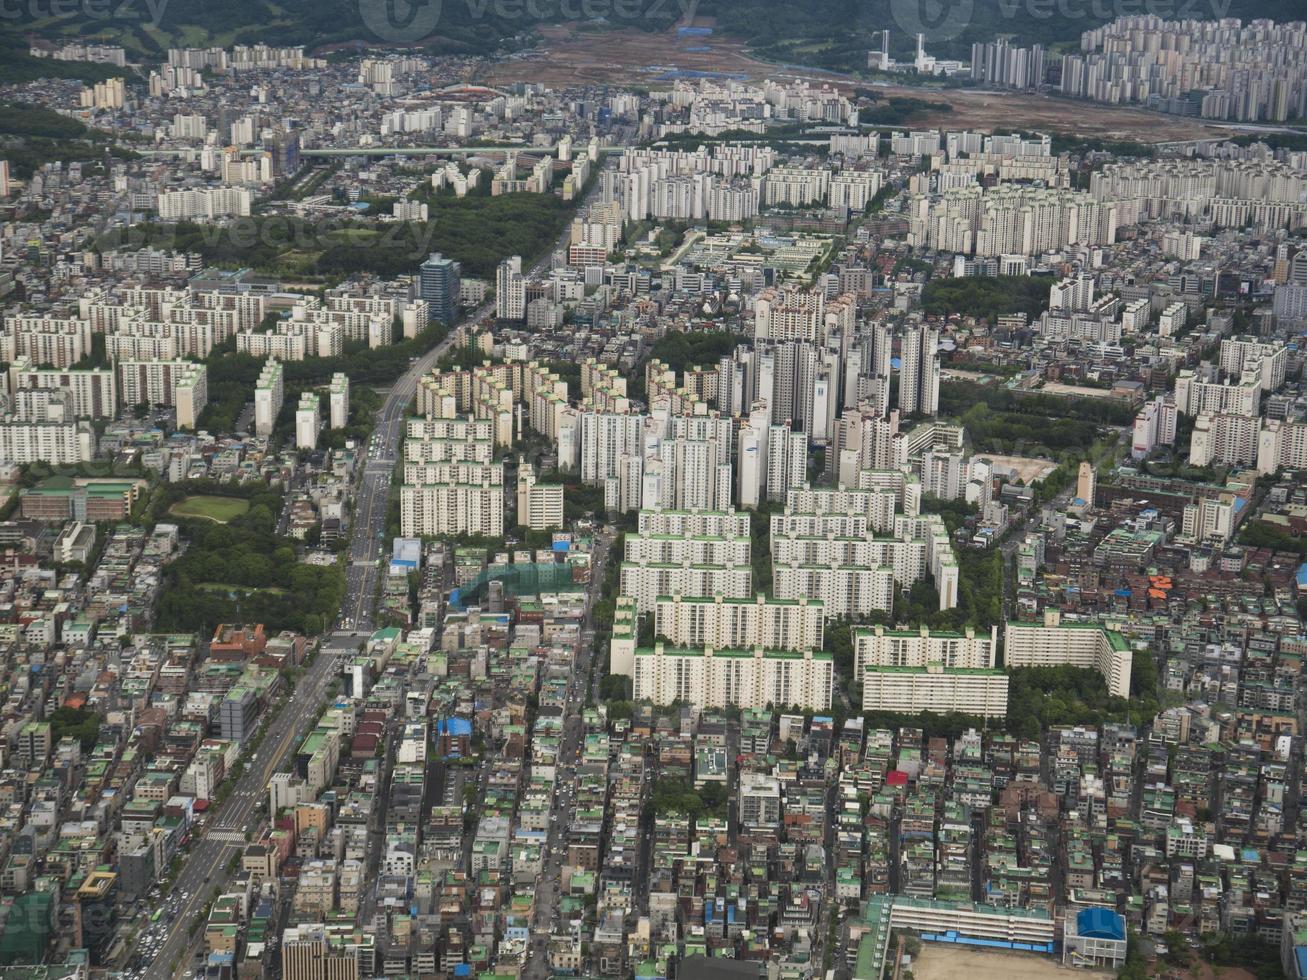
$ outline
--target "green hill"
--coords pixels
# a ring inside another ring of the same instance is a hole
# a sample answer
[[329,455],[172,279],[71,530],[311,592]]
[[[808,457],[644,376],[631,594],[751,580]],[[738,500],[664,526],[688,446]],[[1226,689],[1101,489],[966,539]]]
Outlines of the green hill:
[[[543,0],[416,0],[407,8],[412,19],[398,24],[391,8],[406,8],[396,0],[140,0],[130,3],[111,3],[105,16],[99,4],[67,17],[0,23],[0,81],[26,81],[39,68],[50,74],[112,73],[114,69],[47,62],[34,65],[21,40],[29,32],[56,41],[75,38],[122,44],[136,58],[160,60],[169,46],[227,45],[262,41],[272,45],[304,45],[310,48],[351,43],[415,42],[442,53],[482,53],[523,44],[541,23],[566,19],[558,13],[581,10],[600,13],[599,25],[665,31],[687,15],[712,16],[721,32],[748,39],[758,55],[775,62],[851,71],[865,66],[867,50],[880,44],[880,31],[891,30],[891,53],[901,58],[911,56],[915,23],[939,25],[926,33],[929,52],[940,58],[967,58],[973,42],[1008,33],[1019,43],[1042,43],[1049,47],[1074,45],[1081,32],[1103,22],[1094,10],[1112,11],[1116,5],[1077,0],[801,0],[596,0],[585,4]],[[1302,0],[1171,0],[1176,16],[1302,19]]]

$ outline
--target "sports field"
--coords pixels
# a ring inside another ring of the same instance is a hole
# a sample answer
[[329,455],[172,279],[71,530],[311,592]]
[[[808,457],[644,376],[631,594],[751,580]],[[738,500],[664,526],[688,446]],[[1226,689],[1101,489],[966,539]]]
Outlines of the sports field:
[[205,519],[218,523],[226,523],[246,513],[249,509],[249,502],[243,499],[214,495],[194,495],[177,502],[169,509],[169,513],[177,517],[197,519]]
[[1105,980],[1115,974],[1067,967],[1052,957],[1023,953],[978,950],[926,942],[922,944],[921,951],[911,964],[911,970],[915,980],[955,980],[964,976],[968,980]]

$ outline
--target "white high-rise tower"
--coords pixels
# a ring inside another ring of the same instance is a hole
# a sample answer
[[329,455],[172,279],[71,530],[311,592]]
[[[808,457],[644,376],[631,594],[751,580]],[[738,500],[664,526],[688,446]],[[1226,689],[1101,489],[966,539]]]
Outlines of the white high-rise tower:
[[904,335],[902,344],[899,392],[899,409],[906,414],[936,415],[938,411],[939,385],[940,370],[938,356],[938,333],[934,328],[923,325],[916,325],[908,329]]

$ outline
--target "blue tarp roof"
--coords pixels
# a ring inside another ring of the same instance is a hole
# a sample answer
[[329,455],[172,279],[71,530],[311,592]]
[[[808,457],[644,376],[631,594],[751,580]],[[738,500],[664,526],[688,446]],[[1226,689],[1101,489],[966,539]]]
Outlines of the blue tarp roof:
[[454,717],[455,718],[443,719],[438,724],[438,732],[441,734],[447,734],[455,737],[462,736],[470,736],[472,732],[472,727],[470,722],[465,719]]
[[1124,918],[1110,909],[1099,907],[1083,909],[1077,915],[1077,935],[1103,939],[1125,940]]
[[1294,955],[1297,967],[1297,972],[1299,976],[1307,976],[1307,946],[1296,946],[1294,949]]

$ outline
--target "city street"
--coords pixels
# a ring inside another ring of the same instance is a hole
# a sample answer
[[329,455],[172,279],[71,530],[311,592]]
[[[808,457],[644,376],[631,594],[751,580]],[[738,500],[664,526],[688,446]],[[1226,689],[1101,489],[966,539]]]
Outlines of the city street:
[[[385,541],[385,525],[392,479],[403,439],[405,416],[416,395],[418,380],[431,370],[453,345],[455,335],[452,331],[438,344],[415,361],[390,389],[378,414],[356,495],[348,565],[346,571],[346,590],[341,616],[350,620],[348,626],[342,621],[339,626],[365,632],[372,630],[376,596],[380,583],[381,565],[390,542]],[[566,248],[571,226],[564,229],[554,246],[530,268],[529,276],[537,275],[547,268],[555,252]],[[475,324],[494,313],[494,302],[487,302],[464,317],[466,323]],[[598,192],[599,184],[597,180],[579,207],[583,209]]]
[[226,866],[245,843],[245,834],[258,824],[256,811],[266,802],[267,787],[273,773],[282,768],[298,739],[315,716],[331,678],[336,674],[337,658],[324,648],[294,686],[289,699],[269,725],[259,749],[225,801],[211,809],[208,828],[195,841],[170,892],[181,897],[180,906],[167,937],[146,974],[152,980],[183,974],[194,966],[192,958],[203,937],[202,926],[191,933],[196,917],[203,912],[214,892],[220,892],[230,879]]
[[[266,789],[273,773],[284,769],[291,751],[313,722],[338,661],[338,655],[325,648],[295,686],[290,698],[271,724],[257,754],[223,805],[213,807],[207,832],[195,842],[172,889],[182,899],[174,921],[146,976],[153,980],[184,975],[194,967],[193,956],[203,940],[202,924],[192,932],[196,918],[229,881],[226,866],[261,820],[260,805],[266,803]],[[403,436],[405,416],[416,394],[417,383],[454,344],[453,332],[416,360],[390,388],[380,411],[358,485],[346,572],[346,589],[338,635],[365,637],[374,628],[374,613],[385,549],[385,524],[393,472]],[[597,543],[591,590],[591,603],[602,578],[608,540],[601,537]],[[533,276],[549,266],[554,250],[565,248],[571,227],[565,228],[556,245],[530,268]],[[579,713],[568,720],[567,735],[573,757],[578,751],[581,732]],[[584,644],[575,677],[588,677],[592,644]],[[493,303],[486,303],[466,316],[466,322],[476,323],[493,313]],[[584,702],[584,693],[576,690],[577,706]]]
[[597,533],[587,601],[586,629],[583,633],[581,647],[569,685],[567,707],[564,713],[563,732],[556,768],[553,808],[558,820],[551,820],[543,857],[544,871],[535,892],[533,933],[528,950],[528,959],[523,976],[529,980],[537,980],[548,975],[548,936],[553,932],[562,888],[555,880],[560,876],[566,855],[567,814],[571,811],[563,794],[575,792],[575,774],[585,733],[581,713],[587,698],[585,688],[593,658],[607,653],[594,650],[593,607],[602,586],[606,564],[613,539],[606,529]]

